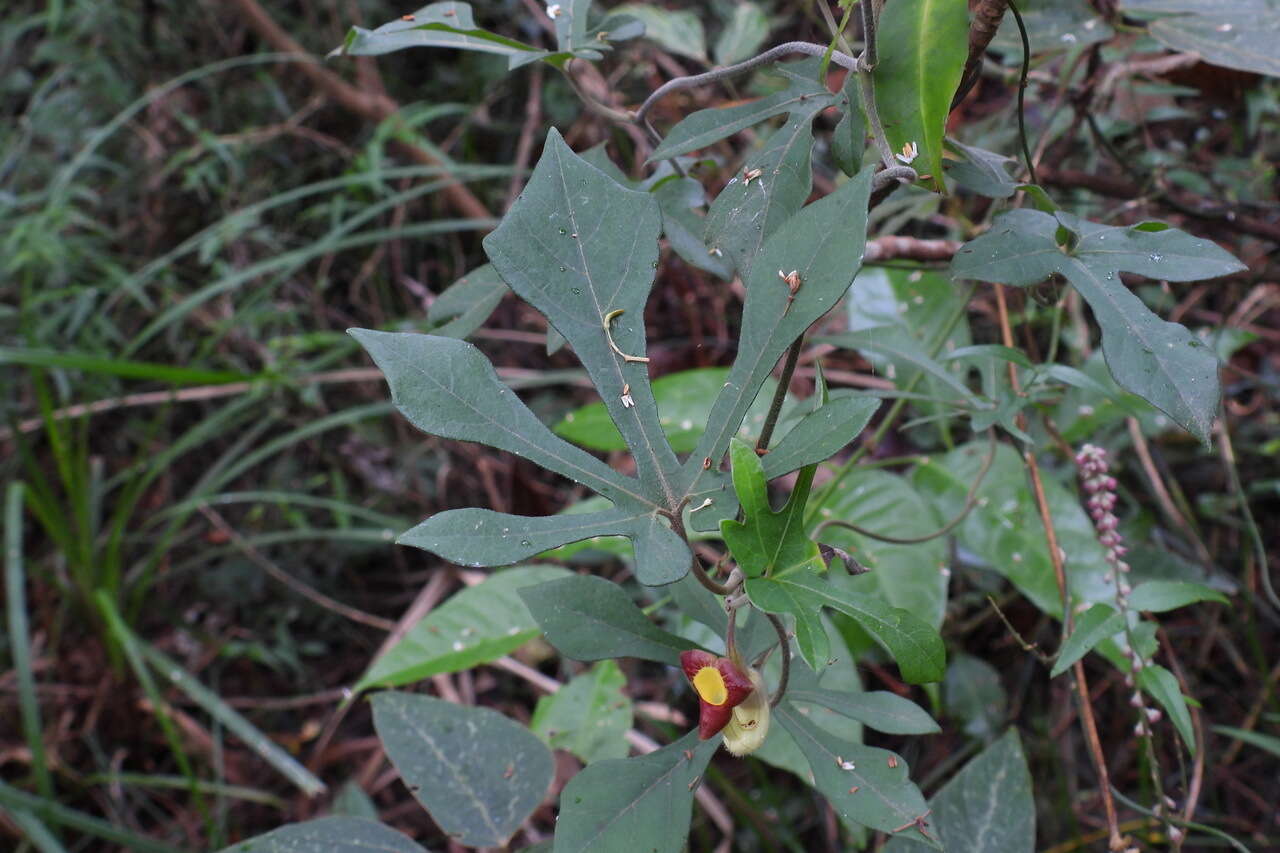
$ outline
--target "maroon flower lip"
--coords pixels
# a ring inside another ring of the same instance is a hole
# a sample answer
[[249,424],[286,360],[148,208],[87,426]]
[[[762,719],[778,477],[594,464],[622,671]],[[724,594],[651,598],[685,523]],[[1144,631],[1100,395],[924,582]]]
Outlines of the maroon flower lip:
[[729,722],[733,709],[747,699],[755,688],[751,679],[728,658],[716,656],[708,652],[697,650],[681,652],[680,658],[683,670],[699,697],[699,738],[705,740],[720,732]]

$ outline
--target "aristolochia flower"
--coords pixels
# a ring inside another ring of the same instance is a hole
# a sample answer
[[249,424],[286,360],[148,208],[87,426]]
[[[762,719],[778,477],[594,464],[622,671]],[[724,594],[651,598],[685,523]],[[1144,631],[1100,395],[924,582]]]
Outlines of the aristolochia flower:
[[723,731],[725,748],[734,755],[742,756],[753,752],[763,744],[768,734],[770,718],[769,696],[760,673],[752,669],[745,671],[729,658],[716,656],[708,652],[692,650],[681,653],[682,668],[698,695],[700,704],[699,737],[705,740]]
[[699,721],[699,737],[704,740],[716,735],[729,724],[735,708],[743,703],[756,689],[756,683],[728,658],[716,656],[708,652],[697,650],[689,650],[680,654],[682,668],[699,697],[700,708]]

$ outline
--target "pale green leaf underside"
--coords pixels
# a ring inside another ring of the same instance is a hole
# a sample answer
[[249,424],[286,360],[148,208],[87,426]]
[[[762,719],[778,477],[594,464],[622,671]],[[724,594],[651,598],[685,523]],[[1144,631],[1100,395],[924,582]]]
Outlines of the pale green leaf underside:
[[554,845],[554,853],[634,853],[639,850],[678,853],[687,845],[695,780],[700,778],[720,742],[719,736],[700,742],[695,731],[657,751],[640,757],[595,762],[572,778],[562,791]]
[[[1119,280],[1121,271],[1175,282],[1211,278],[1243,270],[1244,266],[1217,246],[1174,229],[1146,230],[1144,225],[1127,228],[1103,226],[1063,213],[1054,216],[1035,210],[1020,209],[999,216],[989,232],[959,249],[951,267],[953,277],[981,279],[1022,286],[1037,284],[1056,272],[1065,276],[1090,305],[1103,334],[1103,350],[1109,368],[1120,385],[1152,403],[1201,440],[1206,442],[1219,403],[1218,361],[1212,350],[1182,326],[1159,319]],[[1055,238],[1060,225],[1078,234],[1078,242],[1068,255],[1059,247]]]
[[[484,246],[495,268],[513,291],[540,311],[571,346],[589,373],[613,421],[631,449],[648,499],[673,508],[680,498],[672,481],[679,465],[659,422],[645,363],[627,361],[610,346],[610,338],[621,353],[638,358],[646,353],[644,312],[657,264],[661,217],[657,203],[649,193],[629,190],[570,150],[556,130],[551,130],[541,157],[525,189],[494,232],[485,237]],[[606,333],[605,318],[613,315]]]
[[759,3],[747,1],[734,6],[724,29],[716,42],[714,51],[716,62],[721,65],[730,65],[744,60],[757,53],[768,35],[770,28],[769,16]]
[[587,672],[572,679],[555,693],[539,698],[529,728],[552,748],[570,751],[587,764],[603,759],[626,757],[629,747],[624,735],[634,720],[631,700],[625,695],[626,679],[615,661],[602,661]]
[[381,744],[407,786],[445,833],[464,845],[476,847],[502,847],[544,797],[552,779],[553,762],[550,750],[527,729],[493,710],[444,701],[433,697],[387,691],[372,696],[374,724]]
[[479,585],[461,590],[413,626],[397,643],[376,659],[361,677],[354,690],[358,692],[372,686],[400,686],[438,674],[459,671],[492,661],[513,650],[539,634],[537,627],[517,593],[518,589],[566,575],[568,570],[553,566],[529,566],[509,569],[489,577]]
[[776,721],[791,735],[809,763],[815,785],[841,817],[883,832],[890,833],[926,813],[927,808],[922,795],[910,778],[906,762],[890,751],[842,741],[814,724],[789,701],[785,701],[774,710]]
[[968,9],[966,0],[895,0],[886,5],[880,19],[877,40],[879,55],[874,73],[877,106],[890,144],[897,152],[907,143],[915,143],[919,153],[914,166],[919,173],[932,175],[934,188],[942,189],[942,153],[946,119],[967,57]]
[[551,644],[567,657],[586,662],[618,657],[635,657],[677,666],[681,651],[696,648],[695,644],[659,628],[647,619],[618,585],[599,577],[575,575],[520,590],[521,597]]
[[332,816],[284,826],[267,833],[227,847],[221,853],[310,853],[323,850],[327,853],[426,853],[425,849],[400,833],[374,820],[354,817]]

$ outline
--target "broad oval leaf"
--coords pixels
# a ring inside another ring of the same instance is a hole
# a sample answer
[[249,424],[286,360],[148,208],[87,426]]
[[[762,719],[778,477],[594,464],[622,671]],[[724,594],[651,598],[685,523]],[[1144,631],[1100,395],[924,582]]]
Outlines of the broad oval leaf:
[[990,742],[1005,724],[1007,716],[1008,700],[998,670],[982,659],[961,652],[950,661],[942,686],[943,700],[948,716],[962,722],[964,734]]
[[544,797],[553,777],[553,760],[549,749],[524,727],[494,711],[484,708],[460,705],[427,696],[386,691],[372,696],[374,726],[386,753],[407,786],[444,832],[462,844],[475,847],[499,847],[505,844]]
[[[929,823],[944,850],[953,851],[969,850],[993,853],[1032,853],[1035,848],[1035,805],[1032,780],[1016,729],[1012,729],[976,756],[929,800],[930,814]],[[929,846],[912,838],[909,832],[890,841],[884,848],[884,853],[909,853]]]
[[687,844],[694,789],[721,740],[719,736],[700,742],[695,731],[655,752],[633,758],[606,760],[593,763],[571,779],[562,792],[554,842],[554,853],[631,853],[636,850],[648,853],[680,853]]
[[372,663],[354,687],[356,692],[375,686],[400,686],[438,674],[459,671],[492,661],[519,647],[539,633],[535,622],[517,593],[519,589],[569,574],[567,570],[553,566],[529,566],[507,569],[455,594],[416,624],[394,645]]
[[609,10],[610,15],[625,16],[641,21],[645,27],[643,37],[660,45],[670,51],[700,61],[706,61],[706,44],[704,27],[698,15],[691,11],[677,11],[650,4],[631,3],[614,7]]
[[[1008,579],[1043,612],[1061,619],[1062,607],[1038,509],[1028,488],[1023,460],[1014,448],[1000,444],[987,475],[976,493],[977,503],[953,533],[960,545]],[[1073,602],[1101,603],[1114,599],[1114,586],[1107,583],[1108,566],[1094,527],[1075,494],[1053,479],[1045,479],[1044,488],[1060,545],[1069,556],[1068,580]],[[986,442],[972,442],[919,465],[911,477],[919,493],[933,503],[941,518],[953,518],[963,507],[965,498],[990,448]]]
[[790,734],[809,762],[815,785],[842,818],[888,833],[898,830],[914,832],[914,819],[925,815],[927,808],[919,789],[910,780],[906,762],[890,751],[842,741],[814,724],[789,701],[784,701],[774,710],[776,721]]
[[678,666],[680,651],[695,648],[695,644],[660,629],[647,619],[618,585],[599,577],[574,575],[520,590],[520,595],[550,643],[566,656],[578,660],[591,661],[617,657],[635,657]]
[[220,853],[368,853],[372,850],[382,853],[426,853],[425,849],[402,834],[374,820],[354,817],[332,816],[284,826],[262,835],[224,848]]
[[877,106],[890,144],[896,151],[913,142],[919,151],[914,167],[923,175],[931,175],[934,188],[940,191],[944,189],[942,156],[945,125],[952,98],[959,84],[968,51],[968,5],[965,0],[895,0],[885,6],[880,16],[877,37],[878,63],[873,72]]

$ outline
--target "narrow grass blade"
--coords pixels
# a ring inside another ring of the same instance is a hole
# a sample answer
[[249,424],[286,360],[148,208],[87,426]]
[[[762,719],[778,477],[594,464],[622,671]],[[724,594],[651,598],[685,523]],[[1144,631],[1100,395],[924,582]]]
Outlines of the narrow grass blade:
[[0,781],[0,806],[10,813],[25,811],[46,823],[58,824],[114,843],[133,853],[184,853],[180,848],[142,836],[116,826],[101,819],[19,790]]
[[326,790],[325,784],[269,738],[269,737],[159,650],[144,642],[137,641],[139,651],[168,681],[181,690],[193,701],[234,734],[288,780],[309,796],[314,796]]
[[10,647],[16,673],[23,733],[31,752],[37,787],[43,797],[54,798],[54,787],[45,756],[39,707],[36,694],[29,639],[25,594],[25,581],[23,557],[22,512],[25,486],[20,482],[13,482],[7,489],[4,514],[5,538],[5,593]]

